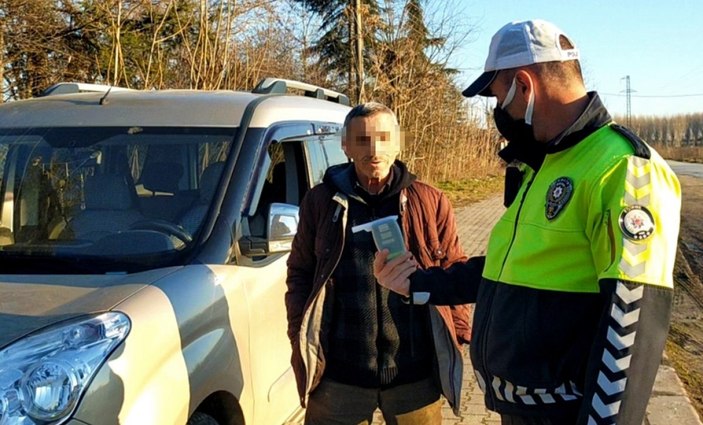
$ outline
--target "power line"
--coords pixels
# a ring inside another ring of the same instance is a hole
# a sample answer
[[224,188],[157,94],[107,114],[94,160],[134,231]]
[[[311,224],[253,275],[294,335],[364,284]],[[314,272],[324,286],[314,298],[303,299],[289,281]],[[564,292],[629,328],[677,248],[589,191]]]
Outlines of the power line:
[[[692,97],[702,97],[703,93],[696,93],[692,94],[685,94],[663,95],[644,95],[630,94],[629,96],[633,97],[644,98],[669,98]],[[621,97],[623,96],[627,96],[627,94],[619,93],[612,93],[598,92],[602,95],[615,96]]]

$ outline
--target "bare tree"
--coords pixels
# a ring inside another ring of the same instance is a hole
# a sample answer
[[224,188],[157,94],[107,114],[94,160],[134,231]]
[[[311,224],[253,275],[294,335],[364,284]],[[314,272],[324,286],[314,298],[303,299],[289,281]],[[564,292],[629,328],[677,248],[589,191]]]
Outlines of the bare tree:
[[407,137],[403,157],[417,173],[427,180],[451,179],[480,174],[496,167],[493,132],[481,128],[470,114],[454,80],[456,72],[447,65],[457,45],[463,43],[467,31],[458,20],[452,4],[436,0],[385,0],[381,7],[376,0],[241,0],[235,2],[203,0],[0,0],[0,44],[3,48],[5,98],[33,97],[51,84],[66,79],[120,85],[137,88],[250,89],[261,79],[270,76],[299,79],[348,93],[353,101],[372,99],[386,103],[396,112]]
[[75,38],[76,30],[61,8],[62,3],[49,0],[0,0],[2,40],[4,92],[3,98],[17,99],[35,96],[39,94],[50,85],[73,73],[83,66],[90,69],[80,48],[76,48],[77,44],[72,42]]

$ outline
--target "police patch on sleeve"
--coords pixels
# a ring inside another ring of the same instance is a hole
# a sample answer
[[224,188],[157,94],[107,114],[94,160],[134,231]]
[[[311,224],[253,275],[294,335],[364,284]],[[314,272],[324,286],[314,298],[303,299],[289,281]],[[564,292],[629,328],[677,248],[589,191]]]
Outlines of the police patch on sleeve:
[[571,179],[567,177],[561,177],[550,184],[546,198],[545,213],[547,219],[552,220],[561,212],[571,198],[573,191],[573,184]]
[[655,228],[655,224],[652,214],[645,207],[637,205],[633,205],[625,208],[621,213],[619,219],[619,224],[622,231],[626,238],[637,241],[645,240],[652,234]]

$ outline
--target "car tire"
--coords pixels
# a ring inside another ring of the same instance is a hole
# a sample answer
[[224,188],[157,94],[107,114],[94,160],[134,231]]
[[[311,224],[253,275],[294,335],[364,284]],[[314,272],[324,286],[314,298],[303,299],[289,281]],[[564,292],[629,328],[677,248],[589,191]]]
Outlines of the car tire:
[[200,412],[196,412],[188,419],[187,425],[219,425],[219,423],[211,416],[207,414]]

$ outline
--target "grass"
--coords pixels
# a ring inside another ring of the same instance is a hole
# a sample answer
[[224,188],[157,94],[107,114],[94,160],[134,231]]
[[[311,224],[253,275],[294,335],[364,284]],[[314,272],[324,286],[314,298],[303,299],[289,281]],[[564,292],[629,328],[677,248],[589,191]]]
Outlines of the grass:
[[678,147],[656,146],[655,148],[660,154],[660,155],[666,159],[684,162],[703,163],[703,146],[688,146]]
[[455,208],[465,206],[491,197],[502,193],[503,189],[503,176],[490,176],[492,177],[466,179],[457,181],[447,181],[435,183],[435,186],[442,190],[450,200]]
[[699,361],[699,355],[692,354],[681,341],[677,341],[676,334],[686,334],[685,326],[677,323],[672,323],[665,349],[670,364],[675,370],[685,387],[688,396],[694,408],[699,415],[703,415],[703,380],[698,372],[691,370],[690,365],[695,364]]

